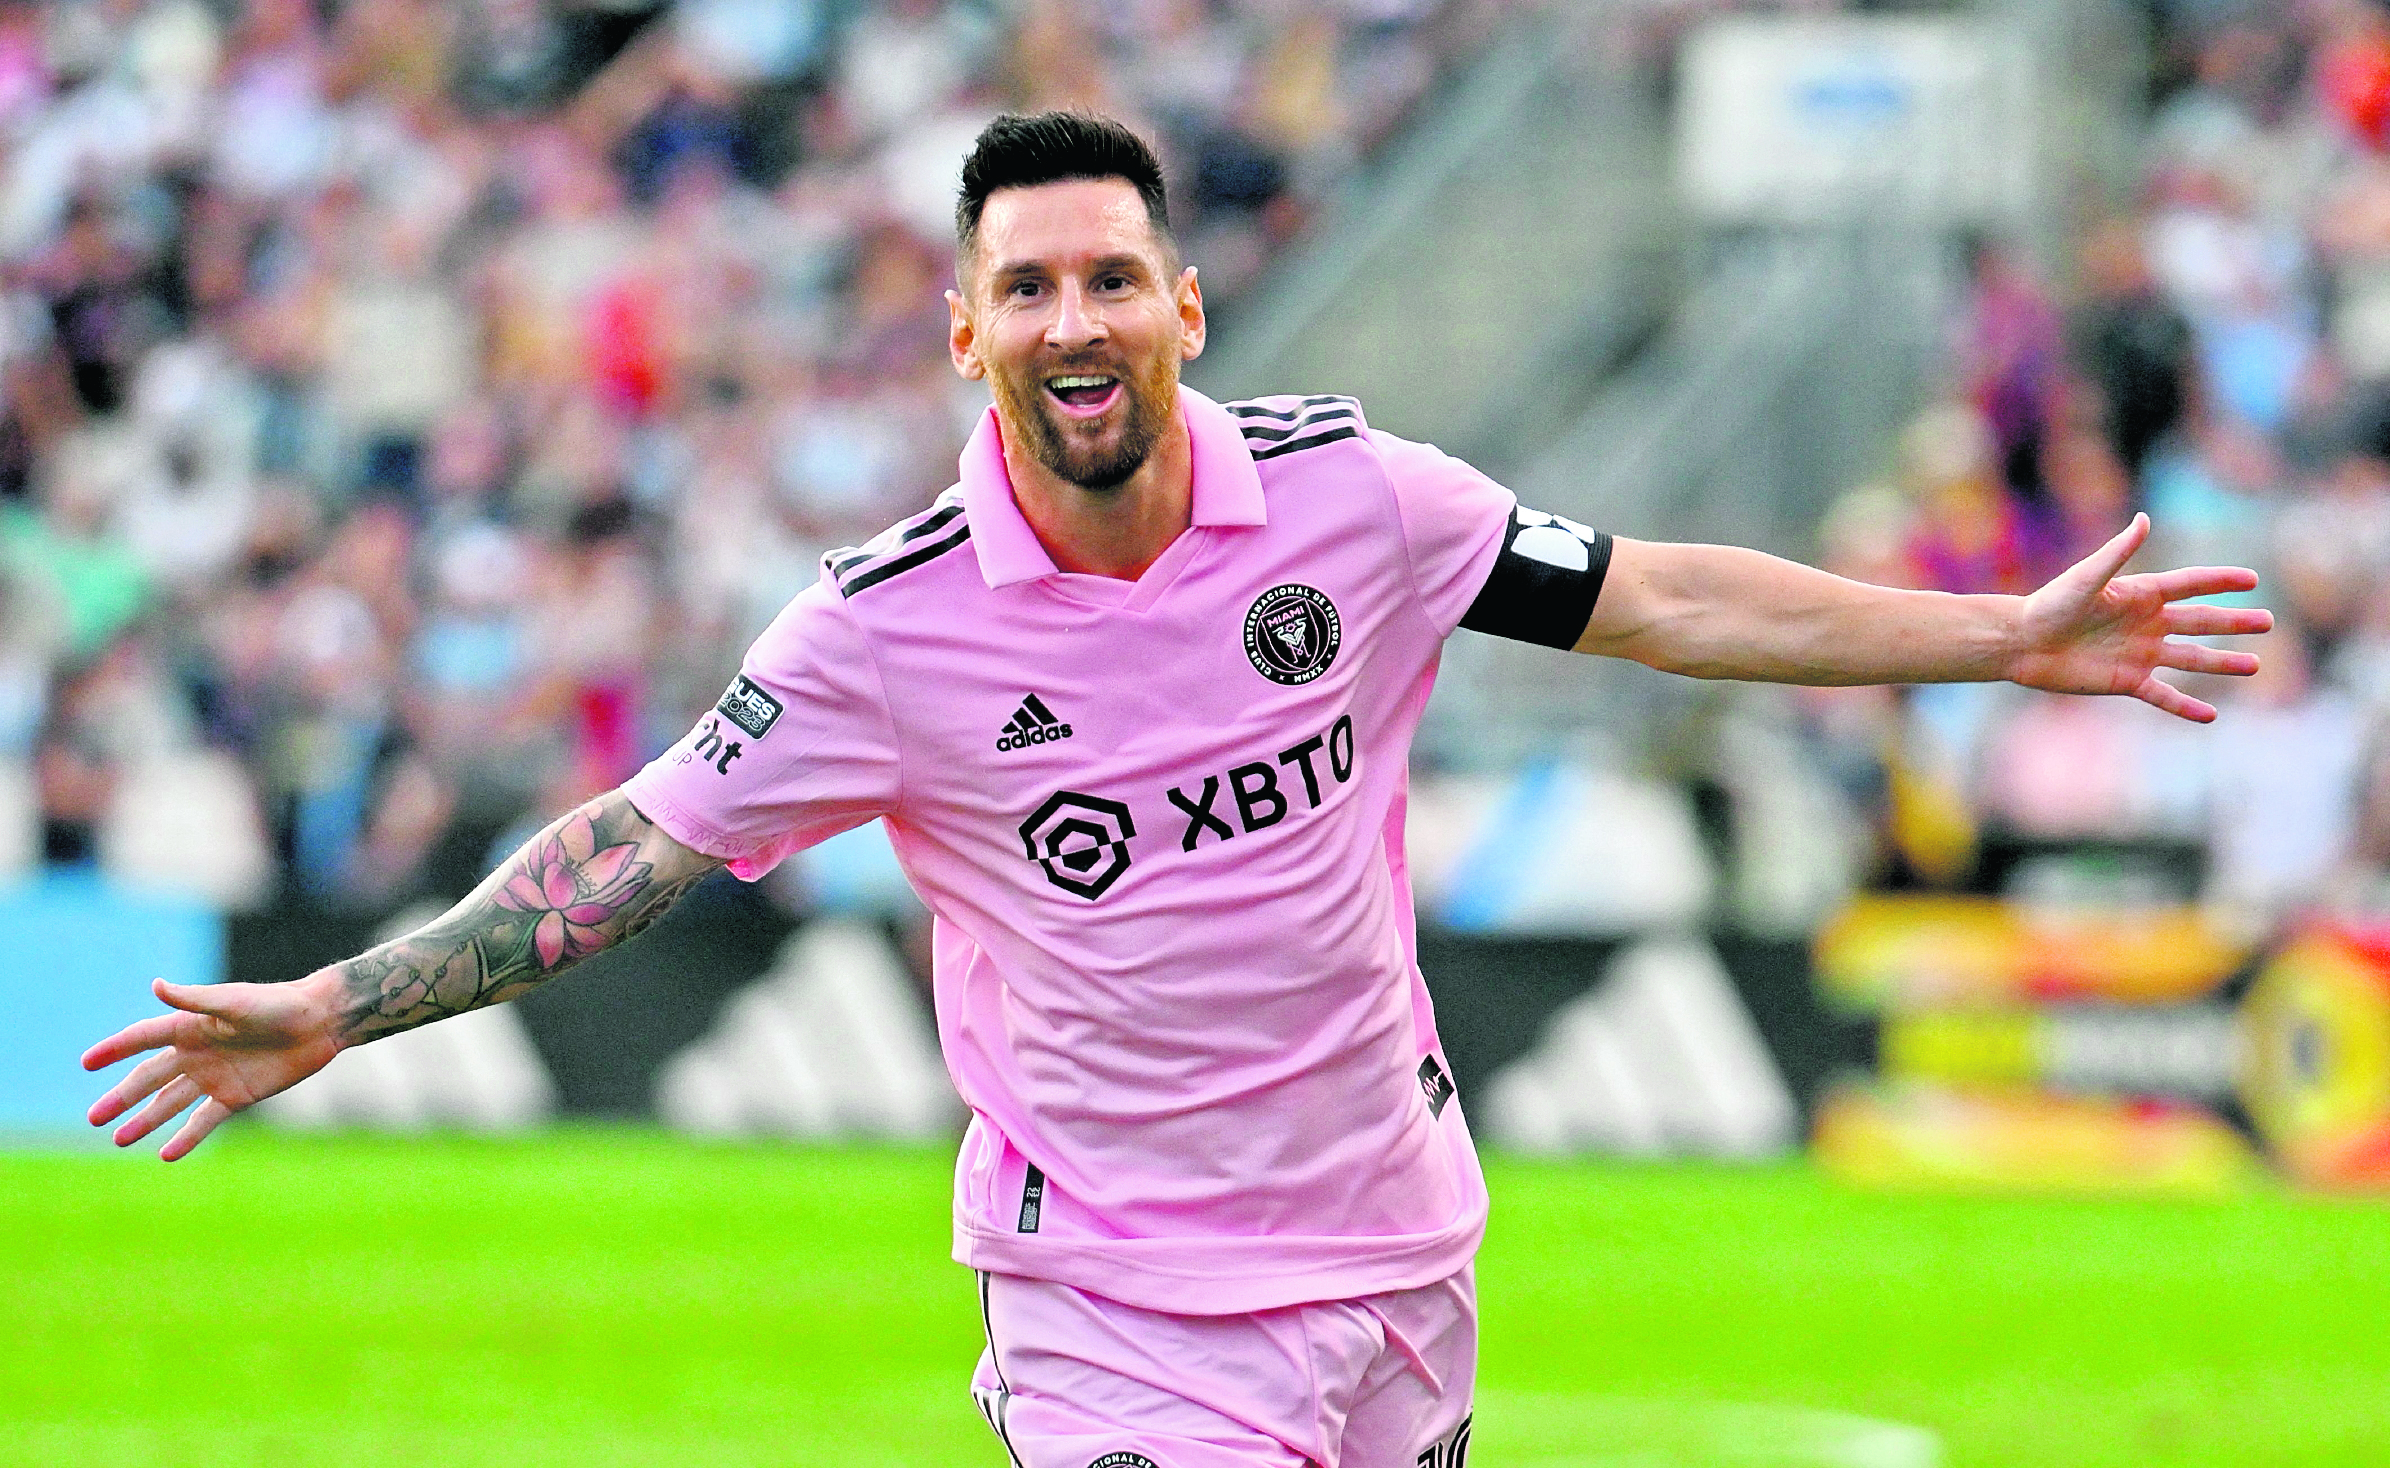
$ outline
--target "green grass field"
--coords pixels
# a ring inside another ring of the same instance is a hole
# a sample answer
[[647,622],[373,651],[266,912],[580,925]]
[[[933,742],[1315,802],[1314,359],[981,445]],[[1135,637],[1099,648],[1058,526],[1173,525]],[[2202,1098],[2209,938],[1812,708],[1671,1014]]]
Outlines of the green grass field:
[[[186,1164],[72,1154],[0,1156],[0,1462],[54,1468],[94,1465],[832,1465],[1003,1464],[962,1390],[979,1336],[967,1274],[947,1261],[946,1153],[700,1145],[637,1131],[572,1131],[524,1141],[288,1139],[238,1129]],[[1710,1465],[1913,1465],[1917,1439],[1816,1414],[1840,1413],[1930,1429],[1951,1466],[2390,1464],[2390,1208],[2266,1195],[2225,1203],[1971,1199],[1857,1194],[1799,1166],[1741,1169],[1495,1163],[1496,1220],[1479,1269],[1486,1320],[1476,1468],[1706,1468]]]

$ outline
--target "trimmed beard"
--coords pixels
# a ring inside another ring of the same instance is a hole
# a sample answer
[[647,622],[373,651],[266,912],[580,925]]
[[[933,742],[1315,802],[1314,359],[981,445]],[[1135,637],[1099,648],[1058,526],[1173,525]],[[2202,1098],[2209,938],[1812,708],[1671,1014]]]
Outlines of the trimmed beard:
[[1025,447],[1042,467],[1082,489],[1101,494],[1117,490],[1143,466],[1161,437],[1168,413],[1174,410],[1177,383],[1172,361],[1164,359],[1141,379],[1121,376],[1123,419],[1115,443],[1109,450],[1075,441],[1073,420],[1063,419],[1046,400],[1041,375],[1024,383],[1004,374],[990,373],[990,382],[1007,430],[1022,433]]

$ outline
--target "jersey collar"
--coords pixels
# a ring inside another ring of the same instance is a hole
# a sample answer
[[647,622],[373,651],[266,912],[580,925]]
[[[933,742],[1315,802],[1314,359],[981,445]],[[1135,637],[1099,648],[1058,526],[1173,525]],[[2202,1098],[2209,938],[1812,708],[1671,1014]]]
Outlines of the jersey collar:
[[[989,407],[960,457],[960,482],[973,545],[986,583],[992,588],[1057,574],[1056,566],[1018,508],[1006,468],[996,411]],[[1179,400],[1191,439],[1191,521],[1194,526],[1257,526],[1267,523],[1260,477],[1236,420],[1218,404],[1182,384]]]

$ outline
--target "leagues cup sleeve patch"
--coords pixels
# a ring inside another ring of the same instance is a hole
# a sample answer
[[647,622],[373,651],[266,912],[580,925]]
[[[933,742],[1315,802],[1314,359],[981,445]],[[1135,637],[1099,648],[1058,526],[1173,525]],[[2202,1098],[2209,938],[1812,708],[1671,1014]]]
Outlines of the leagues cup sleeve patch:
[[1567,650],[1573,647],[1582,635],[1599,596],[1612,555],[1612,536],[1521,505],[1515,507],[1489,576],[1459,625],[1481,633]]
[[759,739],[765,736],[785,711],[782,703],[748,677],[741,675],[736,678],[717,705],[717,711],[753,738]]
[[1324,593],[1303,584],[1283,584],[1266,591],[1250,606],[1244,627],[1245,649],[1254,668],[1273,682],[1291,686],[1307,684],[1326,672],[1336,657],[1341,641],[1341,622],[1334,604]]

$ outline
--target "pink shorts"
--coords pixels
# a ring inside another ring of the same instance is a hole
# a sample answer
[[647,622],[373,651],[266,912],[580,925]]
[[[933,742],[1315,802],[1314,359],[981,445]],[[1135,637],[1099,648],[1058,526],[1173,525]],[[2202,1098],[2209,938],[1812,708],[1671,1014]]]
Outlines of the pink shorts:
[[1476,1361],[1474,1273],[1468,1268],[1439,1284],[1341,1302],[1311,1304],[1233,1316],[1179,1316],[1136,1309],[1061,1284],[1006,1275],[977,1276],[988,1343],[974,1374],[972,1397],[1011,1455],[1012,1468],[1464,1468]]

